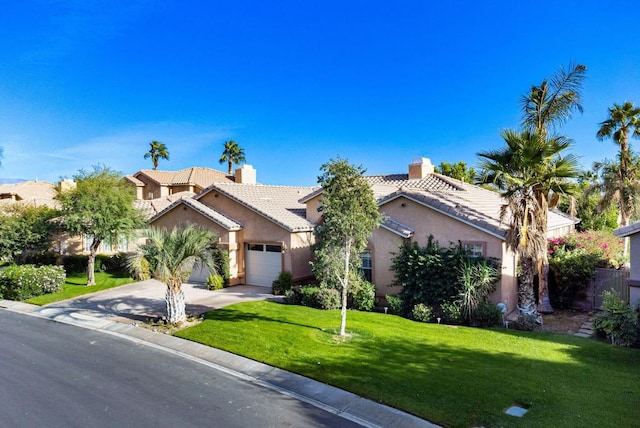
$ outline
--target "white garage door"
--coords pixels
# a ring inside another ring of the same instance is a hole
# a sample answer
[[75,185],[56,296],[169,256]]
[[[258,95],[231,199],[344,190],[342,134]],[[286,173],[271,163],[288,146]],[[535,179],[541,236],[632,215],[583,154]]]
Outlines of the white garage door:
[[245,249],[246,259],[245,263],[246,271],[246,283],[249,285],[271,287],[272,283],[278,276],[282,269],[282,246],[269,244],[246,244]]
[[211,275],[207,267],[199,265],[195,265],[193,269],[191,274],[187,282],[194,283],[206,283],[207,278]]

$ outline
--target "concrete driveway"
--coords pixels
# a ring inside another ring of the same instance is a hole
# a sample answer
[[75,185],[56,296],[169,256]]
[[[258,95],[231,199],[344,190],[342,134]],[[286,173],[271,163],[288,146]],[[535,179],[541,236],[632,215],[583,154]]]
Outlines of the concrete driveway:
[[[65,312],[73,312],[94,317],[110,319],[123,322],[140,321],[145,321],[149,318],[166,316],[165,292],[167,286],[156,280],[152,279],[117,287],[107,290],[47,305],[38,310],[43,314]],[[280,300],[281,298],[271,294],[271,289],[267,287],[249,286],[241,285],[214,291],[208,290],[204,284],[184,283],[183,288],[185,296],[187,314],[195,315],[235,303],[248,301],[263,300]]]

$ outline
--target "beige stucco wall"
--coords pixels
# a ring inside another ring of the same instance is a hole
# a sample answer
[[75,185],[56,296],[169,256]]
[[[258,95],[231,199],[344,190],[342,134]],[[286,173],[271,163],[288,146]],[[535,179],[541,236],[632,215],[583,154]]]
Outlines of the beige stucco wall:
[[629,295],[629,303],[634,307],[640,303],[640,233],[629,236],[630,260]]
[[318,210],[320,206],[320,199],[321,195],[318,195],[306,202],[306,218],[314,224],[320,221],[321,217],[321,213]]
[[[515,309],[517,301],[516,268],[514,254],[509,252],[501,239],[475,227],[464,223],[404,197],[400,197],[388,203],[381,207],[381,212],[404,224],[411,226],[415,231],[411,240],[422,246],[426,245],[431,234],[439,243],[441,247],[445,247],[451,244],[456,245],[458,241],[483,243],[485,247],[485,256],[500,259],[501,267],[501,279],[497,286],[497,290],[491,297],[492,301],[505,303],[510,311]],[[396,252],[403,239],[399,236],[381,228],[374,233],[370,244],[375,251],[374,266],[374,278],[379,296],[401,291],[398,287],[390,287],[394,274],[390,269],[392,256],[390,252]]]
[[229,250],[231,285],[236,285],[244,282],[244,270],[241,264],[241,252],[237,240],[238,231],[229,231],[196,211],[185,205],[180,204],[152,223],[153,227],[162,227],[171,228],[175,225],[180,224],[193,223],[214,231],[219,236],[219,244],[221,247]]

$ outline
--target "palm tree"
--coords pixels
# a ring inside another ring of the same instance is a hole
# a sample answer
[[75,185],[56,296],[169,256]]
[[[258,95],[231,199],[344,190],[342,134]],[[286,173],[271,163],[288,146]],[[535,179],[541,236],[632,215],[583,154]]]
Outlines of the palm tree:
[[571,116],[572,112],[576,110],[582,113],[583,109],[581,104],[582,98],[580,93],[586,74],[586,66],[579,64],[569,64],[568,71],[561,67],[559,71],[552,76],[550,80],[544,79],[540,85],[533,85],[528,93],[522,96],[521,103],[523,114],[522,124],[527,130],[540,132],[545,139],[548,133],[548,127],[556,127],[566,122]]
[[189,223],[181,227],[175,226],[170,230],[163,228],[151,228],[146,232],[147,243],[141,246],[138,253],[134,254],[129,260],[129,265],[132,270],[139,271],[144,259],[148,262],[152,275],[167,285],[167,289],[165,297],[167,309],[167,320],[171,323],[179,323],[186,320],[186,308],[182,283],[188,279],[194,267],[206,267],[214,275],[217,271],[215,257],[217,237],[213,231],[201,228],[193,224]]
[[228,162],[228,175],[232,175],[232,165],[235,164],[246,161],[244,151],[234,140],[230,140],[224,143],[224,149],[222,153],[221,157],[219,161],[221,163]]
[[608,160],[594,163],[593,168],[600,173],[600,181],[590,187],[590,191],[599,193],[601,198],[597,209],[601,212],[612,206],[617,206],[619,214],[619,227],[627,226],[630,222],[630,220],[638,211],[638,203],[640,200],[640,183],[637,178],[640,174],[640,160],[630,152],[627,161],[626,171],[622,171],[622,153],[618,153],[619,162]]
[[[600,128],[597,132],[596,136],[601,141],[607,138],[612,137],[615,143],[620,146],[620,172],[623,178],[629,176],[629,171],[631,159],[631,155],[628,141],[629,137],[640,138],[640,107],[635,107],[632,102],[627,101],[622,105],[615,104],[609,111],[609,118],[600,124]],[[621,206],[621,215],[623,210]],[[628,225],[623,223],[622,226]]]
[[[510,223],[505,237],[508,247],[519,255],[522,268],[521,280],[518,292],[518,306],[522,313],[531,315],[536,313],[534,290],[535,269],[544,270],[544,265],[548,266],[547,251],[547,216],[549,209],[555,207],[561,195],[571,193],[574,185],[566,180],[578,176],[577,159],[574,155],[561,156],[561,153],[571,145],[571,140],[558,136],[546,139],[539,132],[506,130],[500,133],[507,146],[499,150],[477,153],[481,160],[479,166],[482,170],[479,182],[496,186],[505,201],[500,213],[501,221]],[[539,301],[548,301],[548,288],[546,282],[539,281]]]
[[152,141],[150,144],[150,150],[143,155],[145,159],[151,158],[153,165],[153,169],[157,171],[159,159],[169,160],[169,153],[165,144],[157,141]]

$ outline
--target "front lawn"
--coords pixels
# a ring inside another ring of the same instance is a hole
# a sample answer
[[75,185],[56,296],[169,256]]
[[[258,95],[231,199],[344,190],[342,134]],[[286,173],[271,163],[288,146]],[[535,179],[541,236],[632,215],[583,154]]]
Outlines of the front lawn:
[[[319,380],[404,410],[439,424],[464,427],[477,426],[569,427],[582,426],[635,426],[640,418],[640,350],[618,348],[592,340],[566,335],[498,329],[489,330],[419,323],[391,315],[349,311],[346,329],[354,335],[345,341],[336,336],[340,323],[340,311],[324,311],[269,302],[250,302],[234,305],[206,313],[205,319],[201,324],[178,332],[178,336],[215,347]],[[530,411],[521,419],[503,414],[504,410],[514,404],[526,406]]]
[[27,300],[28,303],[39,305],[44,305],[103,290],[104,290],[136,281],[131,277],[102,272],[95,272],[96,285],[92,286],[86,286],[87,280],[87,274],[72,274],[68,276],[60,291],[53,293],[43,295]]

